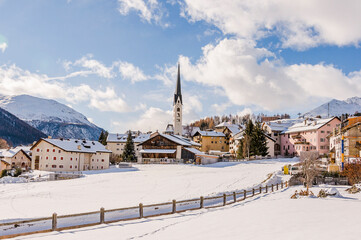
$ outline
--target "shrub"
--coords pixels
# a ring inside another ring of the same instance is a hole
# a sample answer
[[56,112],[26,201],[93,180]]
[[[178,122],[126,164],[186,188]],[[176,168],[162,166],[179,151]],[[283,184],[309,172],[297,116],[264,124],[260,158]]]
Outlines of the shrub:
[[343,176],[347,177],[350,185],[353,185],[358,183],[361,182],[361,160],[356,160],[355,162],[349,163],[345,165],[344,170],[342,173]]
[[1,173],[0,178],[4,177],[8,175],[8,173],[6,169],[2,170]]

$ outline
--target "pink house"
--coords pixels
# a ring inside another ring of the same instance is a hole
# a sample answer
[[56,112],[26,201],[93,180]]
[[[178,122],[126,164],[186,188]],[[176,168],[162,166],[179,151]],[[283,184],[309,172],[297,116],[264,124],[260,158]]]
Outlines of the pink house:
[[320,155],[329,153],[329,142],[327,136],[332,132],[334,128],[338,126],[342,122],[336,117],[325,119],[311,118],[295,124],[288,128],[281,136],[281,155],[285,156],[288,155],[295,155],[299,156],[301,151],[318,151]]

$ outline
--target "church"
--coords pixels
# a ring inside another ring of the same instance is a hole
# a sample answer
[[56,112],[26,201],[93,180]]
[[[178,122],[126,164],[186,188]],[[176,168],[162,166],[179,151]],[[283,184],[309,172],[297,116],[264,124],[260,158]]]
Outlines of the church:
[[182,125],[182,111],[183,103],[181,89],[180,70],[180,66],[178,63],[178,69],[177,80],[173,103],[173,124],[168,124],[166,131],[163,133],[156,132],[150,135],[150,138],[139,144],[142,149],[140,152],[140,158],[138,158],[138,162],[143,163],[177,163],[191,161],[195,161],[198,155],[202,155],[205,154],[195,149],[200,147],[200,144],[193,141],[185,137],[186,134]]

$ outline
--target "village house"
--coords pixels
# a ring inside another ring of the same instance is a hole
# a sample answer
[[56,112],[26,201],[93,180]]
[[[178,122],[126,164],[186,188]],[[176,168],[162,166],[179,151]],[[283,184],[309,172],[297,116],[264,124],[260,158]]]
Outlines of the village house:
[[331,155],[331,159],[340,167],[342,162],[341,156],[342,148],[342,137],[344,140],[344,163],[347,163],[353,160],[353,159],[360,158],[361,154],[360,155],[361,147],[361,117],[351,117],[342,122],[342,123],[339,127],[335,128],[329,136],[330,149]]
[[140,151],[141,156],[138,160],[138,163],[181,163],[189,161],[196,161],[196,154],[205,154],[198,151],[194,147],[200,147],[200,144],[194,142],[184,137],[177,135],[162,134],[158,132],[152,133],[149,139],[139,144],[143,148]]
[[276,157],[280,155],[281,155],[281,135],[290,127],[296,123],[298,123],[302,121],[302,119],[281,119],[272,121],[264,122],[263,122],[261,127],[265,132],[265,133],[268,137],[267,141],[267,145],[269,148],[269,155],[272,157]]
[[20,147],[15,147],[17,148],[5,149],[0,149],[0,160],[1,162],[0,167],[0,171],[6,169],[16,168],[20,168],[25,170],[30,169],[31,165],[31,158],[25,150]]
[[77,171],[92,170],[105,169],[109,168],[109,159],[111,151],[106,149],[102,144],[97,141],[93,141],[74,139],[60,139],[42,138],[31,147],[32,155],[32,163],[31,168],[35,170],[54,171]]
[[305,119],[301,122],[294,124],[281,134],[281,155],[285,156],[294,155],[299,156],[301,151],[317,151],[321,155],[329,153],[330,147],[329,141],[327,137],[333,130],[333,129],[339,125],[341,121],[337,117],[327,118],[328,119],[313,118]]
[[[116,155],[120,157],[122,156],[126,142],[128,137],[128,133],[122,134],[113,134],[109,133],[107,139],[107,143],[106,148],[112,152],[112,154]],[[149,139],[150,135],[151,134],[145,134],[138,132],[132,132],[132,139],[134,143],[134,149],[136,157],[139,158],[141,154],[140,155],[140,151],[143,147],[138,144]]]
[[228,152],[229,148],[228,141],[226,140],[226,136],[223,132],[209,131],[198,131],[194,134],[193,139],[193,141],[201,145],[199,148],[200,151],[208,153],[211,151],[213,151]]
[[230,153],[233,156],[235,156],[237,151],[238,147],[234,138],[238,133],[240,133],[242,128],[239,125],[230,123],[228,122],[224,122],[220,124],[219,123],[216,127],[215,125],[215,131],[224,133],[226,138],[227,149],[225,151]]

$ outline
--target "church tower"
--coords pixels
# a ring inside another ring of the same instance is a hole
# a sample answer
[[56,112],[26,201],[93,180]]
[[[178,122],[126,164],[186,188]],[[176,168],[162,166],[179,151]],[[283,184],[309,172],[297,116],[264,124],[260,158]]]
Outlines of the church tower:
[[181,92],[180,73],[180,66],[178,62],[178,71],[176,88],[174,96],[173,110],[174,130],[174,134],[177,135],[182,135],[182,103],[183,105]]

